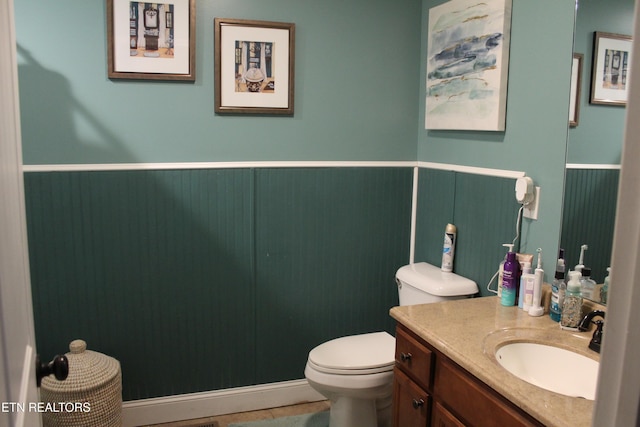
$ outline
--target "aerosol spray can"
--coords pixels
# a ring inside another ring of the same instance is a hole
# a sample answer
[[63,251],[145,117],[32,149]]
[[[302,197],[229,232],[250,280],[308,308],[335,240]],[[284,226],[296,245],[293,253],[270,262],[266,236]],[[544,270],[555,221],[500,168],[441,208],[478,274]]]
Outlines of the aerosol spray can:
[[453,270],[454,255],[456,239],[456,229],[455,225],[451,224],[447,224],[444,235],[444,240],[443,249],[441,270],[447,272],[452,272]]

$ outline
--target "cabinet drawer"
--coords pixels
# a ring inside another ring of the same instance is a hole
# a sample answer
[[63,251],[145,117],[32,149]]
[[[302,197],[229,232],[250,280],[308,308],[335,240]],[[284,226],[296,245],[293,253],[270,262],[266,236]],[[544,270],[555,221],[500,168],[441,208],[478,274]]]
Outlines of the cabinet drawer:
[[412,336],[399,327],[396,332],[396,347],[395,356],[396,366],[400,367],[410,378],[427,391],[431,390],[432,367],[434,358],[432,352],[427,347],[420,343]]
[[398,427],[427,427],[430,416],[430,398],[427,392],[416,384],[405,374],[397,367],[394,370],[394,390],[393,397],[394,415],[393,426]]
[[436,363],[433,394],[465,425],[471,427],[520,427],[543,426],[527,414],[520,410],[490,387],[480,381],[446,358],[440,356]]

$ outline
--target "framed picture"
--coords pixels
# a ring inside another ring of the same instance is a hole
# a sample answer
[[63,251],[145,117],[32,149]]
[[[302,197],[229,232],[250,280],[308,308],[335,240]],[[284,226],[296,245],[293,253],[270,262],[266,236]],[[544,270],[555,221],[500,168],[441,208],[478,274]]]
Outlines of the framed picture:
[[428,48],[426,90],[425,128],[431,130],[459,130],[504,131],[506,126],[506,112],[512,0],[487,0],[480,2],[472,0],[451,0],[429,9]]
[[113,79],[173,80],[195,81],[195,0],[164,0],[164,3],[154,3],[123,0],[107,0],[107,32],[108,78]]
[[580,97],[582,84],[582,80],[583,54],[579,53],[574,53],[573,58],[571,80],[570,97],[569,124],[572,128],[578,125],[579,117]]
[[592,72],[591,92],[590,103],[595,104],[618,105],[626,106],[628,94],[628,77],[630,72],[632,41],[631,36],[601,32],[594,32],[594,46]]
[[273,114],[294,115],[294,68],[295,24],[291,23],[215,18],[214,23],[215,53],[214,61],[215,75],[215,113],[252,114]]

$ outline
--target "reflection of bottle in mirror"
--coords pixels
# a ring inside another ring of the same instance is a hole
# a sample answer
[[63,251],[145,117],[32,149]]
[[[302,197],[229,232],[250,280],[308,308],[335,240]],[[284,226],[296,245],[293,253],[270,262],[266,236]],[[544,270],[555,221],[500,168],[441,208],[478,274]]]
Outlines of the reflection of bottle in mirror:
[[455,249],[456,235],[456,229],[455,225],[451,224],[447,224],[445,229],[443,249],[442,259],[441,270],[447,272],[452,272],[453,270],[454,253]]
[[587,299],[594,300],[596,295],[595,294],[595,290],[596,284],[594,280],[590,278],[591,273],[591,269],[588,267],[584,267],[582,270],[582,277],[580,281],[581,285],[581,289],[582,297]]
[[610,277],[609,277],[611,269],[609,266],[607,269],[607,275],[604,280],[604,283],[600,291],[600,300],[603,304],[607,303],[609,287],[610,285]]

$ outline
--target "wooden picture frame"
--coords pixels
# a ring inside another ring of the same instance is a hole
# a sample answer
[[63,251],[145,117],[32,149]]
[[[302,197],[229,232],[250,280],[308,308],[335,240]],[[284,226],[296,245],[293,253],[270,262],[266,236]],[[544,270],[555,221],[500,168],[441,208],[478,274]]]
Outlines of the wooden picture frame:
[[571,80],[569,117],[569,123],[570,127],[577,127],[579,120],[579,116],[582,82],[582,72],[584,55],[580,53],[574,53],[573,56]]
[[195,81],[195,0],[166,0],[162,3],[141,2],[126,0],[106,0],[107,14],[107,69],[109,79],[166,80]]
[[294,115],[294,69],[295,47],[295,24],[279,22],[215,18],[214,23],[215,54],[214,58],[215,112],[223,114],[269,114]]
[[629,85],[627,80],[630,70],[632,46],[632,38],[625,35],[601,32],[594,32],[594,44],[590,103],[595,104],[626,106]]

